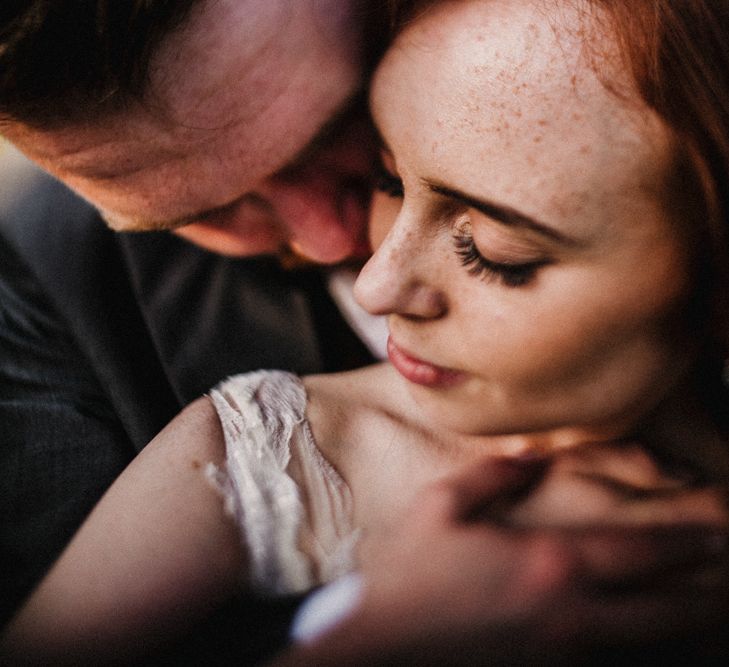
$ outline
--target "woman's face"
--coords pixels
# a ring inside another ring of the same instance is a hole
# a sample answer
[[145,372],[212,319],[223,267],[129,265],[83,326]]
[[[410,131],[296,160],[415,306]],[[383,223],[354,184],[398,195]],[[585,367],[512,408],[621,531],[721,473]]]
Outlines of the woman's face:
[[[369,312],[390,315],[390,358],[422,408],[435,422],[468,434],[539,432],[570,426],[586,437],[609,437],[624,431],[656,404],[694,357],[688,335],[678,324],[689,293],[689,257],[668,209],[674,154],[669,133],[633,93],[628,101],[607,90],[603,71],[596,75],[590,56],[600,52],[613,63],[610,41],[584,46],[585,24],[571,4],[538,2],[494,0],[441,2],[402,33],[376,72],[371,95],[372,111],[383,141],[384,187],[374,198],[371,235],[376,251],[357,281],[356,296]],[[611,68],[607,78],[618,87],[628,83],[627,75]]]

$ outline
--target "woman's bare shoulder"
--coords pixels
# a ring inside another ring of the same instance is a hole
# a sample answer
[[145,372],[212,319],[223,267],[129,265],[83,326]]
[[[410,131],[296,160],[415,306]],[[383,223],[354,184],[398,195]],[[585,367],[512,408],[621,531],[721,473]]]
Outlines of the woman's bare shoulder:
[[138,458],[144,459],[153,456],[162,456],[171,462],[175,461],[177,465],[190,465],[196,468],[207,462],[219,463],[223,461],[225,454],[225,448],[222,428],[218,414],[212,402],[206,395],[193,401],[181,410],[142,451]]

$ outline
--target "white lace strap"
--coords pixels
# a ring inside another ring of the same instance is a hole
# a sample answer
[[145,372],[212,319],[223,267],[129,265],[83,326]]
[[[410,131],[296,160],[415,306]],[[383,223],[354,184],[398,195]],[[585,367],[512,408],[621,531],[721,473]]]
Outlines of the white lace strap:
[[285,470],[290,458],[288,443],[293,428],[302,418],[305,399],[302,388],[299,402],[291,401],[290,391],[283,392],[282,401],[266,402],[267,411],[276,415],[274,420],[265,420],[257,397],[263,381],[285,382],[290,388],[292,380],[300,385],[298,378],[285,373],[261,372],[231,378],[210,392],[210,396],[219,414],[225,438],[227,452],[226,471],[213,474],[225,497],[226,507],[241,528],[242,537],[249,553],[250,584],[261,593],[287,594],[305,591],[316,585],[309,557],[300,550],[298,543],[299,532],[305,513],[297,485]]

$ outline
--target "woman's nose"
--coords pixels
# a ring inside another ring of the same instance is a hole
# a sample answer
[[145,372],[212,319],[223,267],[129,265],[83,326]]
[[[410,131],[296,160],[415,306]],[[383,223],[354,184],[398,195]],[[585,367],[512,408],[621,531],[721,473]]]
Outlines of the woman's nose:
[[420,319],[433,319],[441,317],[447,312],[446,296],[437,284],[437,272],[430,271],[431,243],[415,236],[414,231],[400,230],[396,224],[361,271],[354,288],[355,297],[362,307],[372,314],[379,315],[398,314],[405,317]]

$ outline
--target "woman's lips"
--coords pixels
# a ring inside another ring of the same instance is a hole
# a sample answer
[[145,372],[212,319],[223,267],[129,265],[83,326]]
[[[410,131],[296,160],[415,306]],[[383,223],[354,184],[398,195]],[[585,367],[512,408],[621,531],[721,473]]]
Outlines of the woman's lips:
[[465,378],[464,374],[453,370],[437,366],[411,356],[403,350],[389,336],[387,344],[388,357],[395,368],[401,375],[411,382],[428,387],[443,387],[452,386]]

